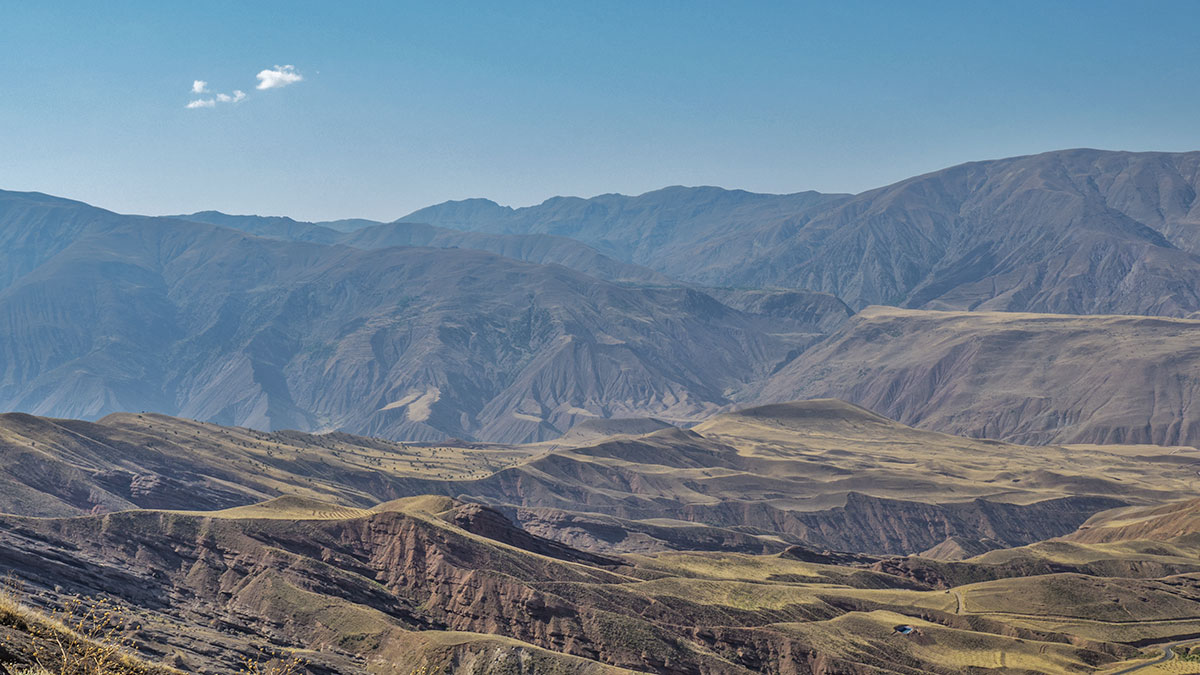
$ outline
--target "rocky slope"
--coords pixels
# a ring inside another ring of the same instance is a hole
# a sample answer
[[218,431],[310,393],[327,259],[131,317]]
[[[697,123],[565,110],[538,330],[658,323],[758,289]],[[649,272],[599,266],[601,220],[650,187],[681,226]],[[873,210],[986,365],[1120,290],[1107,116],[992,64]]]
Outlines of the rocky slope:
[[730,396],[775,368],[786,356],[817,338],[821,329],[806,320],[739,312],[694,289],[619,285],[553,265],[536,265],[473,250],[405,247],[372,250],[265,239],[214,226],[175,220],[127,217],[45,196],[4,193],[0,206],[0,262],[7,275],[0,290],[0,409],[92,419],[114,411],[148,410],[264,429],[337,429],[403,439],[476,438],[515,442],[553,438],[585,418],[652,414],[679,419],[695,418],[732,402]]
[[[284,500],[271,505],[279,517],[244,519],[235,514],[212,517],[135,511],[99,518],[39,521],[7,519],[0,523],[0,556],[5,566],[34,584],[92,595],[107,594],[148,612],[144,637],[159,649],[181,653],[185,668],[202,672],[235,670],[252,640],[315,649],[314,666],[339,672],[366,671],[365,656],[382,656],[410,631],[464,631],[499,635],[607,662],[645,667],[647,659],[698,666],[708,662],[707,672],[739,672],[730,664],[719,665],[680,638],[633,617],[625,628],[648,644],[622,640],[609,632],[621,616],[597,607],[579,605],[537,586],[615,583],[623,577],[600,568],[574,564],[574,554],[561,545],[556,551],[572,557],[559,560],[486,540],[425,513],[402,513],[387,507],[359,518],[302,520],[305,510],[314,504]],[[53,551],[77,549],[67,560],[53,561]],[[171,631],[190,624],[211,625],[211,629]],[[460,514],[453,503],[446,503],[448,519]],[[664,651],[643,652],[649,644]],[[504,530],[487,533],[504,537]]]
[[[951,648],[985,656],[998,648],[1042,664],[1105,664],[1134,652],[1120,644],[954,616],[946,607],[947,596],[921,593],[930,587],[908,577],[867,569],[814,564],[777,556],[745,556],[722,559],[724,573],[703,574],[690,567],[704,558],[601,559],[516,531],[496,513],[480,519],[480,507],[447,500],[412,500],[354,513],[336,513],[318,501],[282,499],[255,507],[252,513],[186,514],[138,511],[98,517],[39,520],[0,516],[0,561],[50,605],[64,594],[111,597],[139,622],[136,645],[152,661],[168,656],[189,672],[232,672],[264,645],[304,651],[308,672],[492,672],[480,651],[518,672],[611,672],[611,665],[662,674],[822,673],[968,673],[974,670],[936,658]],[[899,621],[919,624],[929,638],[893,644],[891,626]],[[753,583],[741,576],[765,567],[780,576]],[[855,646],[828,638],[848,630],[858,637]],[[956,636],[970,634],[971,646],[957,646]]]
[[780,370],[763,388],[760,400],[785,400],[822,396],[836,397],[862,405],[905,423],[967,436],[1003,439],[1021,443],[1151,443],[1163,445],[1200,445],[1200,409],[1194,403],[1200,396],[1200,321],[1135,317],[1084,317],[1006,313],[917,311],[872,307],[859,313],[830,338]]
[[[192,672],[231,673],[266,650],[303,653],[308,673],[583,673],[811,674],[864,673],[968,675],[1004,659],[1030,673],[1088,672],[1136,655],[1136,646],[1200,632],[1195,537],[1175,535],[1193,526],[1192,505],[1161,507],[1191,491],[1186,465],[1200,461],[1196,451],[1138,447],[1025,447],[916,430],[841,401],[822,400],[756,407],[713,417],[687,431],[640,420],[616,424],[617,436],[514,448],[479,444],[412,445],[340,434],[266,433],[153,415],[117,414],[96,423],[0,415],[0,510],[64,517],[0,516],[0,565],[26,590],[25,604],[56,608],[78,593],[87,605],[105,598],[140,627],[129,634],[141,657]],[[27,663],[32,637],[0,604],[0,663]],[[1103,526],[1109,530],[1165,518],[1130,535],[1165,534],[1161,542],[1108,544],[1076,539]],[[1014,544],[964,561],[902,555],[922,550],[950,559]]]
[[1132,507],[1105,512],[1090,519],[1075,532],[1063,538],[1070,541],[1095,544],[1100,543],[1143,541],[1169,542],[1182,540],[1193,544],[1200,543],[1200,500],[1191,499],[1150,507]]

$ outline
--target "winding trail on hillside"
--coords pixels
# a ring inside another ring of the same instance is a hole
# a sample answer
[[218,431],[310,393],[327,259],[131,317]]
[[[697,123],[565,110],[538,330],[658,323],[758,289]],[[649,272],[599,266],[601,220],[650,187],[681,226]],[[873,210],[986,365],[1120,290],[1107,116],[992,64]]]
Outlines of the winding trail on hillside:
[[1121,670],[1110,675],[1125,675],[1165,663],[1175,658],[1175,654],[1172,650],[1173,647],[1197,642],[1196,638],[1189,638],[1160,645],[1163,653],[1158,659]]

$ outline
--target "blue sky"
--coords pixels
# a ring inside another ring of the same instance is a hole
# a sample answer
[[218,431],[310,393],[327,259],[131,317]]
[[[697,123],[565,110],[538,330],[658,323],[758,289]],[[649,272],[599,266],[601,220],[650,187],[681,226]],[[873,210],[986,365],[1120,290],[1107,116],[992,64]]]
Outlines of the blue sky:
[[[168,213],[209,209],[321,219],[351,217],[390,219],[442,200],[480,196],[524,206],[558,194],[639,193],[668,185],[713,185],[769,192],[855,192],[960,162],[1072,147],[1142,150],[1200,150],[1200,39],[1200,2],[676,2],[406,3],[400,2],[8,3],[0,12],[0,188],[49,192],[125,212]],[[188,110],[193,80],[206,80],[210,96],[242,90],[246,99]],[[258,72],[289,64],[303,80],[259,91]]]

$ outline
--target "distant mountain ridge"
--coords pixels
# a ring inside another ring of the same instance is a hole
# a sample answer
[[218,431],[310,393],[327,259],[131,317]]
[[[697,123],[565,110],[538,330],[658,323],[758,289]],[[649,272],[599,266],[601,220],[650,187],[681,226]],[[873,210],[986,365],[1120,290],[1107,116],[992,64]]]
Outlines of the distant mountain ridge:
[[575,197],[554,197],[536,206],[514,209],[483,199],[472,199],[427,207],[401,218],[399,222],[419,222],[465,230],[502,233],[541,233],[572,237],[626,260],[649,266],[674,252],[683,252],[715,237],[752,228],[759,223],[790,216],[844,201],[849,195],[829,195],[811,191],[785,195],[762,194],[711,187],[672,186],[633,197],[616,194],[608,194],[586,199]]
[[283,217],[236,216],[210,211],[175,217],[182,219],[226,227],[273,239],[324,244],[338,244],[366,249],[374,249],[401,246],[417,246],[437,248],[467,248],[490,252],[507,257],[539,264],[557,264],[607,280],[656,283],[664,285],[674,283],[666,277],[647,268],[614,259],[577,240],[564,237],[538,234],[518,235],[480,233],[457,230],[420,223],[360,221],[336,221],[342,225],[356,225],[343,230],[333,229],[329,223],[308,223]]
[[447,203],[419,210],[402,219],[486,232],[543,232],[575,237],[627,261],[644,265],[672,277],[710,286],[798,288],[835,294],[856,309],[875,304],[920,308],[1185,316],[1200,309],[1200,153],[1131,153],[1080,149],[963,164],[856,195],[762,195],[711,188],[670,188],[634,197],[604,195],[590,199],[555,198],[533,207],[512,210],[481,199]]

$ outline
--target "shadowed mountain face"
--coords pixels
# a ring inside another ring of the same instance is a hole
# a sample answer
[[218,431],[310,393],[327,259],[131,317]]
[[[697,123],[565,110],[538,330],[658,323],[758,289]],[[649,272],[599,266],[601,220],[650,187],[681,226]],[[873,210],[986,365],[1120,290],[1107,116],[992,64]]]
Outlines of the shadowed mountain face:
[[259,238],[219,227],[164,218],[126,217],[65,200],[5,192],[0,202],[0,268],[6,271],[0,294],[0,409],[92,419],[114,411],[151,410],[258,428],[341,429],[407,439],[472,437],[503,441],[529,441],[556,436],[585,418],[650,414],[692,419],[731,402],[729,397],[819,335],[816,325],[791,318],[743,314],[694,289],[616,285],[559,266],[535,265],[474,250],[403,247],[372,250]]
[[864,405],[901,421],[949,433],[1030,443],[1152,443],[1164,445],[1200,445],[1200,321],[1130,316],[1072,316],[982,312],[935,312],[873,307],[859,313],[832,336],[780,370],[762,389],[762,401],[830,396]]
[[720,191],[714,188],[672,188],[636,197],[606,195],[589,200],[556,198],[534,207],[510,210],[482,200],[444,204],[412,213],[406,220],[491,232],[540,232],[568,235],[673,277],[709,285],[801,288],[832,293],[858,309],[873,304],[928,308],[1184,316],[1200,309],[1200,153],[1133,153],[1073,150],[956,166],[851,197],[804,194],[779,196]]

